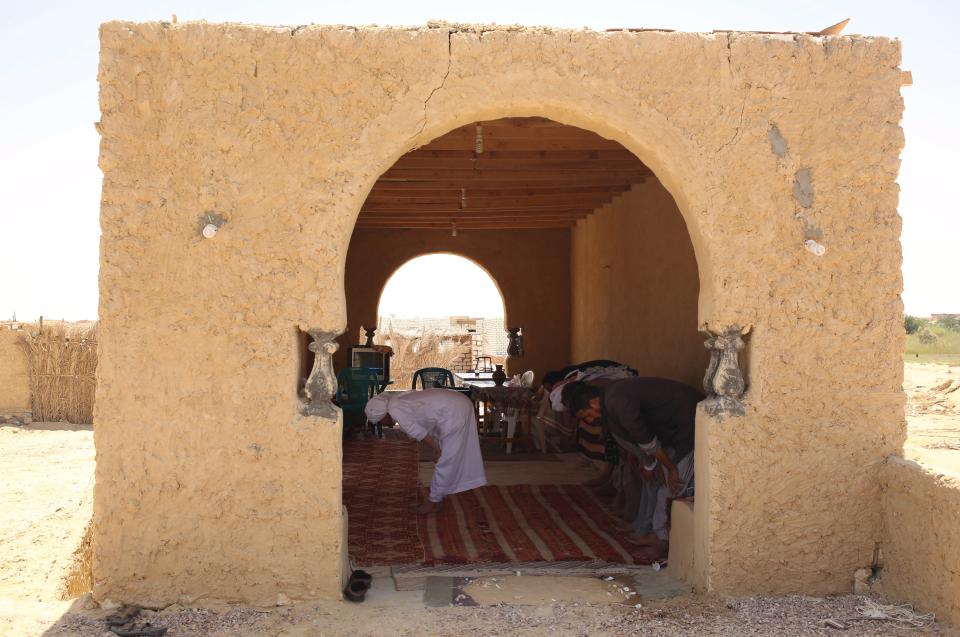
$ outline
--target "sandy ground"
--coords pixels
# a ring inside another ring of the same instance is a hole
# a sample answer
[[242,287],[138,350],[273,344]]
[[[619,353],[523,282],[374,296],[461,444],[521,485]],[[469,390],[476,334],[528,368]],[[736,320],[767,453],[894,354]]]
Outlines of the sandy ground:
[[904,450],[905,457],[914,460],[939,472],[960,478],[960,365],[905,363],[904,388],[908,397],[907,407],[908,437]]
[[0,427],[0,581],[0,634],[21,635],[40,634],[43,627],[62,614],[70,604],[59,600],[64,577],[68,571],[74,549],[79,545],[84,529],[92,514],[92,495],[94,452],[91,426],[54,423],[35,423],[27,427]]
[[[621,583],[589,578],[524,577],[498,581],[476,580],[463,590],[476,606],[438,608],[425,605],[423,592],[395,592],[388,578],[378,578],[365,604],[305,603],[287,607],[261,609],[239,606],[214,606],[190,610],[173,605],[148,617],[155,625],[169,626],[168,637],[197,636],[442,635],[732,635],[755,634],[826,635],[841,632],[821,625],[823,619],[834,618],[846,623],[848,635],[959,634],[940,624],[913,632],[892,624],[861,619],[856,609],[866,601],[854,595],[826,598],[794,597],[769,599],[723,600],[714,597],[684,596],[663,601],[624,595]],[[107,613],[85,597],[72,601],[58,601],[62,580],[91,512],[90,499],[94,457],[91,427],[41,423],[22,428],[0,426],[0,472],[3,487],[0,497],[0,635],[58,637],[111,635],[101,620]],[[905,374],[909,436],[904,455],[940,472],[960,475],[960,366],[906,363]],[[551,474],[578,475],[586,468],[567,458],[561,463],[537,463],[539,469]],[[496,481],[508,480],[517,469],[513,462],[493,462]],[[421,470],[427,478],[432,467],[423,462]]]

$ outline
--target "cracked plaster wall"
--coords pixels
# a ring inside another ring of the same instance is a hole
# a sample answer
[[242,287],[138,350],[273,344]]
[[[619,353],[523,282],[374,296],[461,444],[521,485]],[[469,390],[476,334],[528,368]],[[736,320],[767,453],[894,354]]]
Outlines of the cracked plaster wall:
[[[272,604],[280,593],[292,599],[337,596],[342,553],[340,423],[298,416],[296,328],[345,328],[344,264],[355,218],[375,179],[405,152],[471,120],[511,116],[544,116],[616,139],[653,168],[684,216],[699,269],[699,323],[752,325],[745,418],[700,419],[697,537],[699,584],[728,594],[845,591],[854,569],[868,562],[880,530],[879,464],[900,449],[904,433],[900,354],[903,339],[897,177],[901,136],[900,43],[882,38],[790,35],[597,32],[524,28],[277,28],[230,25],[111,23],[101,27],[101,167],[104,171],[100,287],[100,360],[96,409],[95,596],[149,604],[209,597]],[[816,198],[805,208],[792,196],[795,173],[805,167],[811,172]],[[213,240],[199,238],[196,219],[212,211],[228,221]],[[801,246],[810,228],[820,232],[828,253],[817,259]],[[788,145],[782,157],[773,152],[768,133],[774,124]]]

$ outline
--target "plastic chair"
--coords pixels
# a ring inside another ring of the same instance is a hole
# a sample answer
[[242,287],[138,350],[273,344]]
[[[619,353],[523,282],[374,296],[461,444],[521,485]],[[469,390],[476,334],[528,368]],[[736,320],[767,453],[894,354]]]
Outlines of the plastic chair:
[[[520,416],[520,410],[517,408],[511,408],[507,414],[507,439],[511,442],[507,442],[506,447],[507,454],[512,453],[512,441],[515,435],[516,431],[517,422]],[[520,376],[519,383],[519,387],[527,388],[532,387],[535,375],[533,370],[527,370]],[[543,440],[543,431],[541,426],[538,437]],[[541,450],[545,452],[545,442],[541,446]]]
[[416,391],[418,378],[422,389],[443,388],[451,388],[455,387],[455,381],[452,373],[449,369],[432,367],[430,368],[423,368],[416,371],[413,376],[412,389]]
[[[334,400],[344,413],[363,413],[369,398],[379,393],[380,384],[375,371],[369,368],[350,367],[341,369],[337,375],[337,390]],[[378,423],[374,423],[375,429],[380,437],[382,437],[382,426]]]
[[535,375],[534,370],[527,370],[521,375],[520,380],[520,387],[532,387]]

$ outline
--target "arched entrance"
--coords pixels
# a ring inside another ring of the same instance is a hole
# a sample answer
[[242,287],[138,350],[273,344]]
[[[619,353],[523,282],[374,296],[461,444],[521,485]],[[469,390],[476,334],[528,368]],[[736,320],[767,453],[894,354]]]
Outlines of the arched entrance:
[[[650,168],[619,143],[592,132],[540,117],[518,117],[474,122],[455,129],[404,155],[380,176],[361,209],[348,252],[346,267],[347,336],[354,337],[360,325],[372,320],[377,294],[391,272],[412,257],[429,252],[452,252],[476,260],[498,281],[511,323],[524,328],[525,352],[510,371],[532,370],[538,381],[549,371],[590,359],[616,360],[646,376],[665,377],[699,387],[708,359],[698,332],[699,270],[695,247],[676,201]],[[497,462],[488,462],[494,485],[506,499],[506,489],[540,488],[537,475],[552,475],[550,486],[576,491],[591,468],[569,469],[562,477],[539,471],[536,462],[520,479]],[[572,438],[576,423],[566,422],[550,451],[575,464],[578,448]],[[574,536],[587,549],[584,558],[603,553],[604,539],[585,540],[587,530],[545,529],[543,537]],[[528,529],[551,524],[559,503],[542,504],[544,511]],[[356,470],[345,465],[345,505],[360,505],[349,482]],[[626,541],[613,540],[627,563],[635,560]],[[548,546],[538,554],[547,562],[559,552]],[[345,451],[345,462],[355,462],[358,446]],[[495,507],[485,501],[481,505],[488,516]],[[515,516],[523,508],[507,506]],[[370,552],[357,547],[369,560]]]
[[496,282],[487,271],[471,260],[457,255],[435,253],[412,258],[394,272],[383,287],[377,310],[377,335],[375,341],[392,347],[391,374],[395,388],[404,389],[411,387],[414,372],[419,368],[440,367],[461,373],[474,369],[479,357],[486,357],[485,362],[503,364],[506,358],[507,342],[504,301]]

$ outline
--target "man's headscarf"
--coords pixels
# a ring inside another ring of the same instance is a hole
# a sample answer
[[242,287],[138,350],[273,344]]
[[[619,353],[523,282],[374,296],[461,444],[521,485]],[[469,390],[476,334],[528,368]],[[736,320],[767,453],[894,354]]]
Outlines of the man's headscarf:
[[384,392],[369,399],[365,407],[365,413],[369,421],[374,422],[378,422],[386,416],[389,410],[390,395]]

